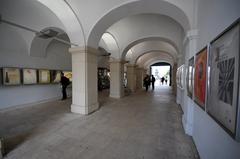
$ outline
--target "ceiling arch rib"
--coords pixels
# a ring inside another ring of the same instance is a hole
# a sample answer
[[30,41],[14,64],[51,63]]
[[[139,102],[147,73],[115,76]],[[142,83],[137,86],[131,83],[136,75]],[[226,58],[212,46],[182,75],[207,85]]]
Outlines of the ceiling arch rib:
[[174,64],[174,60],[172,56],[170,54],[163,52],[149,52],[151,53],[147,53],[138,58],[138,59],[136,63],[139,67],[145,67],[148,63],[153,61],[160,60],[170,63],[172,65]]
[[157,51],[158,52],[147,52],[141,56],[136,60],[135,64],[137,65],[141,64],[140,65],[144,63],[150,59],[159,58],[157,59],[162,58],[167,59],[169,62],[174,63],[175,61],[174,57],[170,54],[165,52],[161,52]]
[[65,0],[61,1],[57,0],[50,0],[52,1],[46,0],[36,0],[40,3],[48,8],[57,16],[64,26],[65,28],[65,30],[68,35],[70,39],[70,42],[78,45],[79,46],[85,46],[86,42],[85,43],[85,38],[82,25],[79,19],[74,11],[69,4]]
[[[169,45],[167,46],[172,50],[168,50],[171,51],[176,54],[180,53],[179,52],[179,50],[174,42],[166,38],[160,37],[147,37],[145,38],[138,39],[130,43],[129,44],[124,50],[122,55],[122,59],[124,59],[126,55],[131,48],[137,47],[143,43],[152,43],[150,42],[157,44],[155,43],[159,43],[158,49],[159,48],[161,48],[159,47],[165,44],[165,46]],[[152,47],[151,49],[153,49]]]
[[128,51],[126,55],[125,60],[131,62],[129,63],[135,64],[138,59],[145,54],[153,52],[161,52],[165,54],[169,54],[174,62],[175,61],[176,61],[178,54],[176,50],[173,46],[168,43],[161,41],[146,41],[139,43],[134,46],[130,49]]

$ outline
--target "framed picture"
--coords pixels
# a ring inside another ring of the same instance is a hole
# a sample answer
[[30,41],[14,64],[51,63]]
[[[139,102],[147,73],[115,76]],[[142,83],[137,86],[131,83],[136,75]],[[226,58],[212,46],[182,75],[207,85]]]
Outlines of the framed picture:
[[183,88],[184,84],[184,75],[185,67],[186,66],[182,65],[180,71],[180,87]]
[[0,86],[4,85],[3,84],[3,73],[1,67],[0,69]]
[[231,136],[240,141],[240,115],[239,104],[240,100],[239,93],[239,84],[240,77],[239,70],[240,66],[239,62],[240,50],[240,26],[239,21],[232,25],[225,31],[214,40],[212,41],[210,46],[209,67],[209,73],[210,77],[208,83],[208,96],[211,97],[207,99],[207,113],[221,125]]
[[27,84],[25,85],[32,84],[37,84],[37,70],[35,69],[23,69],[23,84]]
[[64,76],[67,77],[72,83],[72,72],[70,71],[63,71]]
[[207,47],[201,50],[201,51],[197,53],[195,63],[195,67],[194,72],[195,70],[194,77],[194,100],[201,108],[205,110],[206,94],[206,89],[207,71]]
[[176,79],[177,85],[179,88],[183,88],[184,74],[184,65],[181,65],[177,70]]
[[48,70],[40,70],[38,71],[39,83],[43,84],[47,84],[50,83],[50,71]]
[[193,57],[189,59],[188,63],[187,72],[186,85],[187,83],[187,93],[190,98],[192,98],[193,94],[193,84],[194,68],[194,55]]
[[6,85],[17,85],[21,84],[21,76],[20,69],[18,68],[3,68],[2,72],[3,80],[3,84]]
[[59,83],[61,79],[61,71],[53,70],[51,70],[51,82],[54,83]]
[[177,70],[176,79],[177,86],[180,87],[180,66]]

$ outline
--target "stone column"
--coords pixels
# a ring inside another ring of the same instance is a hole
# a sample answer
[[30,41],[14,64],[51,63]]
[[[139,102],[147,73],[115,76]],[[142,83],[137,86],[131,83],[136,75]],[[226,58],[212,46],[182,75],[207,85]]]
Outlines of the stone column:
[[109,61],[110,63],[110,97],[115,98],[120,98],[124,96],[124,88],[123,84],[124,74],[124,61],[118,60],[111,60]]
[[136,90],[136,65],[132,64],[128,64],[127,67],[127,82],[128,80],[127,84],[127,87],[133,92],[137,91]]
[[[188,135],[192,135],[193,131],[193,124],[194,106],[195,104],[192,99],[188,97],[187,92],[186,81],[184,81],[184,112],[182,120],[185,131]],[[188,48],[185,53],[185,68],[187,68],[188,60],[193,56],[194,56],[197,51],[197,48],[198,32],[197,30],[192,30],[188,31],[186,36],[186,40],[185,42],[188,47],[185,48]],[[186,72],[185,70],[184,79],[186,79]]]
[[72,84],[72,99],[71,112],[76,113],[82,114],[86,115],[98,109],[99,106],[98,101],[97,80],[97,60],[96,51],[92,50],[88,50],[83,48],[77,47],[73,48],[70,48],[69,51],[72,55],[72,71],[73,75]]
[[141,68],[136,68],[136,89],[142,89],[143,87],[143,77],[144,79],[143,75],[143,71],[145,71]]

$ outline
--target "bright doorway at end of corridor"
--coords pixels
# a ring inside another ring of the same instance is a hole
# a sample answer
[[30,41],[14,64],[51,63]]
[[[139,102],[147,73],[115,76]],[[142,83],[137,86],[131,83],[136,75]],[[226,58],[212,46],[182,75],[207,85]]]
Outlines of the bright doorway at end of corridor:
[[156,63],[152,65],[151,65],[150,69],[151,71],[151,75],[154,75],[155,79],[156,79],[155,86],[171,86],[171,65],[167,63],[163,62],[159,62],[161,63]]

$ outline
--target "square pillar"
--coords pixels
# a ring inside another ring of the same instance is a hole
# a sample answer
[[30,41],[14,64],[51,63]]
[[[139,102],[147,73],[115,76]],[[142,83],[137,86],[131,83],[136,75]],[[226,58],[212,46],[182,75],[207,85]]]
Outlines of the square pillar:
[[143,87],[143,82],[144,74],[144,70],[141,68],[137,68],[136,71],[136,89],[142,89]]
[[70,48],[69,51],[72,55],[72,71],[73,75],[72,84],[72,99],[71,112],[76,113],[82,114],[86,115],[98,109],[99,107],[98,101],[97,80],[97,59],[96,52],[84,49],[85,48],[76,47],[74,48]]
[[124,64],[125,62],[120,60],[116,61],[118,60],[113,60],[108,62],[110,62],[110,97],[115,98],[120,98],[124,96],[124,88],[123,84],[124,74]]
[[130,64],[128,64],[127,67],[127,82],[128,80],[127,85],[127,87],[133,92],[137,91],[136,90],[136,65]]

